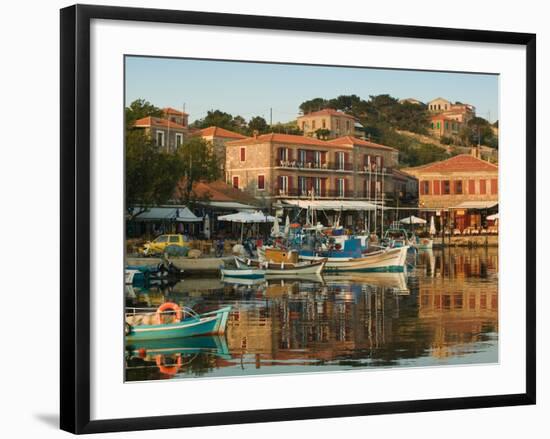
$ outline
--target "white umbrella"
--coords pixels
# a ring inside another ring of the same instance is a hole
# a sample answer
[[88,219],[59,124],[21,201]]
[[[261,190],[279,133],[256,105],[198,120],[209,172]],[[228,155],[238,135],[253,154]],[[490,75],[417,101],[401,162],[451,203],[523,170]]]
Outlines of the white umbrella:
[[290,219],[288,214],[286,217],[286,219],[284,229],[284,235],[288,237],[288,236],[290,232]]
[[279,221],[275,221],[274,220],[272,229],[271,231],[271,235],[276,237],[280,235]]
[[406,224],[426,224],[426,220],[423,219],[415,216],[410,216],[400,220],[401,223]]
[[273,222],[277,221],[277,218],[265,214],[260,211],[255,211],[253,212],[240,212],[233,214],[226,215],[218,217],[218,221],[226,221],[240,223],[242,224],[241,231],[241,240],[242,242],[244,231],[244,223],[262,223]]
[[433,214],[430,219],[430,228],[429,232],[431,236],[436,235],[436,233],[435,220]]
[[497,213],[487,216],[486,220],[498,220],[499,218],[499,214],[497,211]]
[[210,227],[210,221],[209,216],[207,213],[204,218],[204,234],[206,238],[206,239],[210,239],[211,234]]

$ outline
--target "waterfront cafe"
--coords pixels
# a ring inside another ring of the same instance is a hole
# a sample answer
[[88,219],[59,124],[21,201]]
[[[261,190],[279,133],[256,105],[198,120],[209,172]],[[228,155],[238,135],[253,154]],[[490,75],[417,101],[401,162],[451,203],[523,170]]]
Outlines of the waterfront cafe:
[[152,237],[162,234],[171,234],[178,233],[190,235],[195,235],[200,229],[203,218],[196,215],[186,206],[178,205],[142,208],[144,207],[130,207],[127,212],[126,219],[126,237],[133,238],[145,236]]
[[453,235],[483,234],[487,233],[494,234],[498,233],[497,227],[487,218],[498,212],[498,202],[494,201],[465,201],[449,208],[451,226]]

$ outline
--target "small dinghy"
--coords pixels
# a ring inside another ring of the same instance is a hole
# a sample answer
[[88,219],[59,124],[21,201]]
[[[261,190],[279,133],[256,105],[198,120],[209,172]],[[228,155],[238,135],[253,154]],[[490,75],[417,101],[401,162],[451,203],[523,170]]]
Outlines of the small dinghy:
[[252,279],[260,279],[265,277],[266,271],[262,269],[256,268],[247,267],[240,269],[239,268],[235,269],[221,268],[221,273],[222,279],[227,278]]
[[174,303],[168,302],[162,305],[153,312],[148,308],[128,308],[125,318],[125,333],[127,342],[134,342],[140,340],[151,340],[168,339],[208,335],[224,334],[226,327],[231,307],[229,306],[210,312],[199,314],[186,307],[181,307]]
[[317,261],[295,262],[297,263],[283,262],[277,262],[267,261],[263,262],[256,260],[240,258],[241,257],[235,257],[235,261],[239,269],[245,269],[253,267],[261,268],[265,270],[266,275],[319,275],[323,270],[326,263],[327,259],[322,259]]

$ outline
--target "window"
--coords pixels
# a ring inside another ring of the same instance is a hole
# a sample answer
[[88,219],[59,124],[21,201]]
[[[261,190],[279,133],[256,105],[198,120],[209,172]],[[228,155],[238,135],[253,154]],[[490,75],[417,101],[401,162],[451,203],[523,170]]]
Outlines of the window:
[[322,128],[325,129],[326,127],[326,120],[324,119],[322,119]]
[[260,190],[264,190],[265,188],[265,176],[263,175],[258,175],[258,189]]
[[287,194],[288,190],[288,177],[286,176],[279,176],[279,189],[281,194]]
[[481,179],[479,182],[480,186],[480,190],[479,193],[482,194],[486,194],[486,181],[485,179]]
[[443,194],[446,195],[450,194],[450,182],[449,180],[445,180],[441,183],[443,183],[443,187],[442,190]]
[[345,195],[345,179],[341,178],[340,178],[336,180],[337,184],[337,196],[342,197],[346,196]]
[[457,194],[462,194],[463,188],[462,180],[456,180],[454,183],[454,193]]
[[468,190],[469,194],[475,194],[475,180],[469,180],[468,185]]
[[346,122],[346,129],[349,133],[350,129],[350,122],[348,119]]
[[315,177],[313,182],[314,184],[313,186],[315,195],[321,195],[321,178],[317,177]]
[[314,162],[316,167],[320,167],[321,165],[322,160],[321,159],[321,152],[319,151],[315,151],[314,154]]
[[240,150],[240,161],[243,162],[246,160],[246,149],[245,147],[241,147]]
[[179,241],[179,237],[177,236],[170,236],[169,241],[169,242],[174,243],[178,243]]
[[428,181],[422,181],[420,186],[421,194],[425,195],[429,195],[430,193],[430,182]]
[[307,195],[307,182],[306,177],[303,177],[299,176],[298,179],[298,183],[299,195]]
[[158,237],[153,241],[156,243],[164,243],[168,241],[168,236],[166,235],[162,235]]
[[498,179],[491,179],[491,194],[498,194]]
[[156,142],[157,146],[161,146],[161,147],[165,145],[165,133],[162,131],[157,131],[156,136]]
[[337,169],[342,170],[344,169],[344,153],[342,152],[336,152],[336,165]]
[[239,177],[237,176],[233,176],[233,187],[237,189],[239,188]]
[[316,126],[316,122],[314,119],[312,122],[312,129],[315,130]]
[[299,161],[303,166],[306,162],[306,150],[300,149],[299,152]]
[[176,133],[175,140],[176,138],[176,148],[180,146],[183,142],[183,134],[179,133]]
[[440,129],[440,122],[438,121],[436,125],[438,130]]
[[434,122],[431,122],[431,129],[434,129]]
[[335,122],[336,129],[339,129],[340,127],[340,120],[338,119],[336,119]]
[[279,148],[278,151],[278,157],[280,161],[287,161],[288,159],[288,148]]
[[434,180],[433,183],[433,194],[436,195],[440,195],[441,193],[441,189],[440,180]]
[[445,121],[445,130],[447,130],[448,132],[449,128],[449,122],[447,121]]

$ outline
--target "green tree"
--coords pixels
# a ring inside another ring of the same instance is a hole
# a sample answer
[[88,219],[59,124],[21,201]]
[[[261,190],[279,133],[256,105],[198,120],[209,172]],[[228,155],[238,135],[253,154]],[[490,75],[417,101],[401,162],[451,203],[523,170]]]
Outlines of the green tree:
[[318,128],[315,132],[316,137],[321,140],[326,140],[329,138],[330,134],[330,130],[321,128],[319,130]]
[[129,106],[125,108],[125,121],[127,127],[131,127],[135,121],[144,117],[152,116],[155,117],[162,117],[163,115],[162,110],[143,99],[137,99],[132,102]]
[[126,161],[125,176],[126,202],[128,207],[141,207],[134,217],[145,211],[150,207],[167,203],[172,197],[178,180],[182,177],[180,161],[176,155],[167,153],[155,146],[149,138],[142,131],[133,129],[126,132]]
[[311,112],[320,110],[327,107],[328,105],[328,100],[327,100],[323,98],[315,98],[308,101],[303,102],[299,107],[301,112],[304,114],[310,113]]
[[184,203],[195,202],[198,198],[193,190],[193,185],[199,181],[213,181],[219,178],[221,173],[219,160],[215,155],[211,144],[199,137],[190,137],[177,149],[176,156],[179,161],[179,170],[178,174],[184,177],[178,186],[178,198]]
[[196,120],[193,124],[194,127],[199,128],[207,128],[211,126],[215,126],[229,130],[233,131],[242,132],[243,128],[242,122],[245,120],[240,116],[233,117],[233,115],[220,110],[213,110],[207,112],[205,118]]
[[256,116],[256,117],[251,118],[249,122],[248,123],[248,130],[251,135],[254,131],[258,131],[259,134],[267,133],[269,130],[269,126],[264,118],[260,116]]

